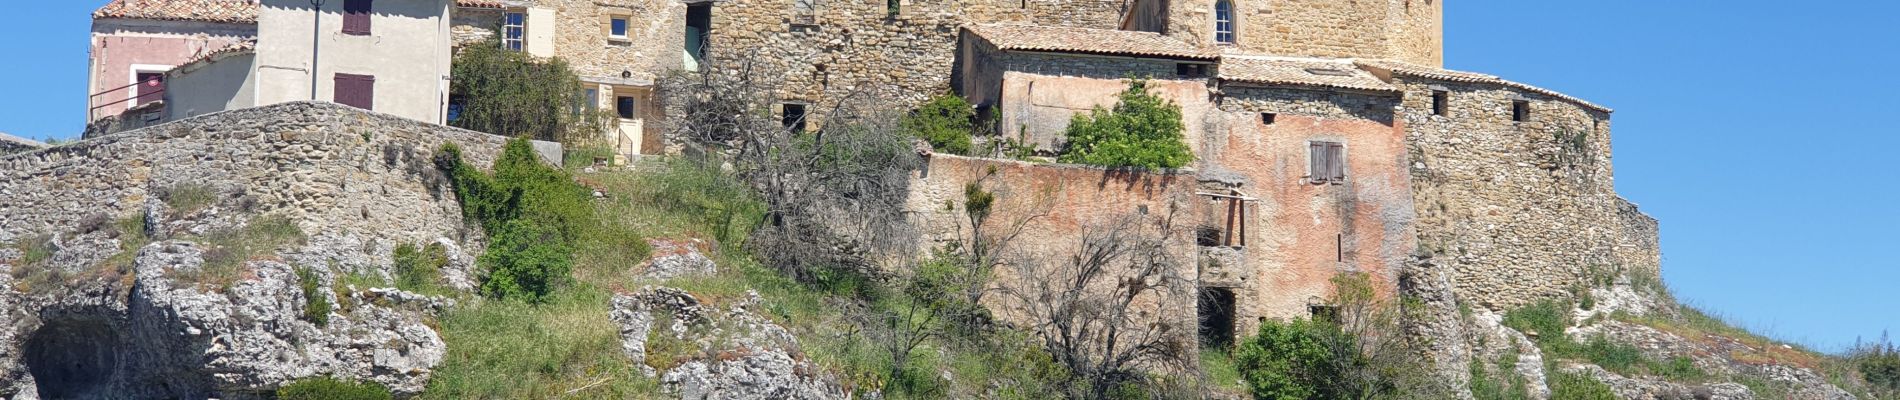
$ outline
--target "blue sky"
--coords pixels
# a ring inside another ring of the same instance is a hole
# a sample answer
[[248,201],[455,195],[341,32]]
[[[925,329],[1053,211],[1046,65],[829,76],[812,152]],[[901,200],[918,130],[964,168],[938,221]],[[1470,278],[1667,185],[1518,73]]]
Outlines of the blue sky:
[[[1891,71],[1900,61],[1900,1],[1839,1],[1797,4],[1784,1],[1574,1],[1434,0],[1446,2],[1446,67],[1488,73],[1569,93],[1614,108],[1614,158],[1618,191],[1662,222],[1665,279],[1682,298],[1775,336],[1834,351],[1900,324],[1900,200],[1900,132],[1886,119],[1900,116],[1900,74]],[[0,61],[0,131],[31,138],[75,137],[84,125],[88,13],[104,0],[23,1],[0,27],[0,47],[11,60]]]

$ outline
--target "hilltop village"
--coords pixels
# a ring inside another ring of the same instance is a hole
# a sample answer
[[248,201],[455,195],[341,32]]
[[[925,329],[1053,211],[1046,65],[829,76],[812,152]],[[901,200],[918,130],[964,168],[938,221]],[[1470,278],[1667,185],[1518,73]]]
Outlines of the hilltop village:
[[[493,286],[514,253],[518,226],[482,218],[526,218],[536,185],[484,199],[483,188],[508,188],[506,169],[551,169],[585,187],[600,224],[624,223],[624,202],[681,196],[653,166],[723,154],[705,150],[702,94],[670,82],[761,77],[775,84],[732,125],[791,134],[764,149],[793,155],[805,140],[863,120],[843,118],[865,92],[908,111],[950,96],[986,136],[977,144],[1016,153],[951,151],[917,140],[889,180],[864,170],[828,204],[800,204],[834,184],[800,169],[762,170],[750,184],[766,197],[751,237],[725,233],[745,209],[729,191],[668,203],[662,219],[721,215],[725,222],[648,235],[689,237],[575,246],[574,292],[592,321],[615,325],[613,356],[552,392],[595,393],[642,374],[680,398],[1041,397],[998,378],[968,384],[970,370],[903,370],[919,347],[950,360],[949,322],[831,317],[833,305],[795,310],[736,263],[796,259],[868,265],[868,280],[924,279],[923,267],[896,261],[958,253],[979,276],[960,299],[978,310],[943,318],[984,331],[1023,329],[1080,383],[1040,394],[1101,398],[1170,370],[1204,378],[1214,354],[1292,320],[1359,321],[1340,282],[1361,282],[1373,298],[1405,305],[1392,333],[1357,332],[1363,340],[1396,337],[1452,398],[1483,398],[1497,379],[1526,399],[1574,393],[1580,379],[1622,398],[1752,398],[1764,389],[1722,376],[1793,376],[1766,387],[1811,398],[1854,398],[1819,374],[1807,357],[1747,341],[1706,344],[1697,336],[1642,325],[1643,318],[1680,318],[1660,281],[1659,223],[1614,190],[1610,108],[1541,87],[1480,73],[1444,69],[1443,3],[1435,0],[884,0],[111,0],[92,14],[86,133],[79,142],[55,146],[0,137],[0,241],[20,249],[0,252],[17,294],[0,295],[0,308],[14,318],[0,337],[0,398],[269,397],[290,382],[315,377],[374,383],[401,397],[488,384],[467,375],[455,313],[480,313],[526,289],[540,305],[559,290]],[[457,92],[458,54],[493,49],[565,63],[579,82],[571,108],[608,116],[588,137],[512,142],[499,134],[450,128],[469,114],[470,93]],[[1132,168],[1055,162],[1074,124],[1123,103],[1133,86],[1178,111],[1180,141],[1192,157],[1177,168]],[[854,371],[822,344],[882,324],[902,338],[887,370]],[[1568,352],[1589,337],[1648,343],[1656,361],[1617,366]],[[419,246],[440,255],[439,275],[417,287],[376,287],[377,277],[403,277]],[[668,281],[703,274],[743,277],[745,289],[722,295]],[[265,245],[218,235],[271,226],[297,232]],[[231,270],[221,292],[176,274],[221,266]],[[586,262],[637,253],[646,259],[594,278]],[[832,269],[778,271],[813,285],[840,285]],[[1250,389],[1192,389],[1198,398],[1263,396],[1257,380]],[[1703,375],[1685,383],[1656,372],[1678,358]],[[1092,257],[1108,259],[1101,274],[1050,272]],[[842,216],[891,215],[902,228],[879,230]],[[1523,310],[1547,310],[1554,327],[1524,325]],[[722,169],[746,171],[746,152],[733,150]],[[530,241],[588,240],[565,228]],[[1127,249],[1100,239],[1153,232]],[[1734,361],[1752,350],[1771,363]],[[583,142],[604,152],[575,158]],[[1137,335],[1136,353],[1114,349]],[[237,247],[256,253],[223,263]]]

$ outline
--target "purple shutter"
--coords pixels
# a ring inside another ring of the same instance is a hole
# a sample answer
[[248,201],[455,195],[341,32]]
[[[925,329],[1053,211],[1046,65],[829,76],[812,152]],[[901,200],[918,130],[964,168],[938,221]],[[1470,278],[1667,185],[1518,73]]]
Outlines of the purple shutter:
[[372,0],[344,0],[344,18],[342,31],[346,34],[357,35],[369,35],[371,31],[371,18]]
[[374,77],[365,75],[344,74],[340,73],[335,76],[334,102],[367,110],[374,110]]

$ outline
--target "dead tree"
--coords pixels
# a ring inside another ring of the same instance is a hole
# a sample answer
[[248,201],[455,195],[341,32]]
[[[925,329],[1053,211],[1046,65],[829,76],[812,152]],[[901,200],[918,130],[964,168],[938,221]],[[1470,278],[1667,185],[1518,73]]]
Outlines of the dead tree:
[[1115,218],[1107,223],[1085,228],[1078,246],[1061,258],[1024,259],[1012,264],[1022,272],[1019,281],[1002,289],[1025,310],[1028,323],[1054,358],[1071,371],[1073,378],[1086,385],[1083,397],[1102,398],[1120,384],[1145,381],[1147,369],[1189,368],[1190,346],[1179,338],[1180,329],[1162,318],[1160,302],[1187,297],[1185,287],[1192,283],[1177,272],[1191,260],[1181,260],[1169,251],[1169,242],[1177,236],[1172,222],[1176,211],[1171,208],[1160,217],[1132,215]]

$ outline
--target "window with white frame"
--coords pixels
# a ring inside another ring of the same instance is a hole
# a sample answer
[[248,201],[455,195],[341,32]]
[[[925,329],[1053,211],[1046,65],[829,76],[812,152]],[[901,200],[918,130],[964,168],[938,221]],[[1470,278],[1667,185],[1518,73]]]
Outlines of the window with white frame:
[[1218,0],[1215,5],[1215,42],[1221,44],[1230,44],[1235,43],[1235,19],[1234,6],[1232,0]]
[[525,30],[525,14],[520,12],[509,12],[504,15],[501,43],[504,49],[516,51],[522,51],[524,46]]
[[630,21],[628,16],[610,16],[608,29],[609,39],[626,40],[629,38]]

